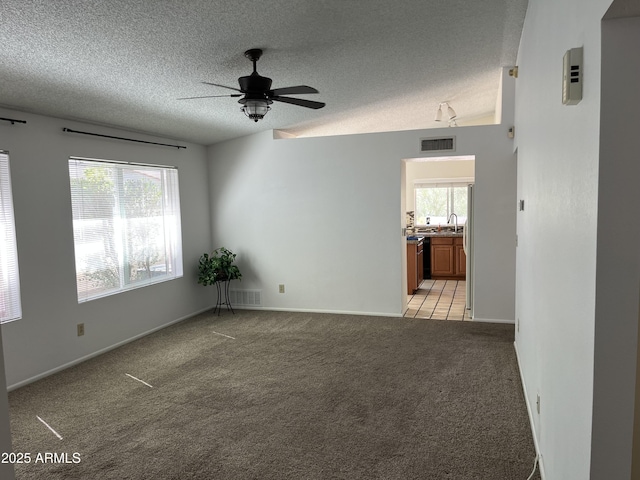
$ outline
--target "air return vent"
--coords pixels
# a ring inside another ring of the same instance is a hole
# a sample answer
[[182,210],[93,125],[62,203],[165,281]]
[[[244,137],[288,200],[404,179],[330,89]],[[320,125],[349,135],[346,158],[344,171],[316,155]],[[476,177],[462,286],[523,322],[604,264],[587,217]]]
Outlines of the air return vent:
[[450,152],[455,151],[455,136],[450,137],[421,139],[421,152]]
[[231,304],[235,306],[261,306],[261,290],[236,290],[230,289],[229,294]]

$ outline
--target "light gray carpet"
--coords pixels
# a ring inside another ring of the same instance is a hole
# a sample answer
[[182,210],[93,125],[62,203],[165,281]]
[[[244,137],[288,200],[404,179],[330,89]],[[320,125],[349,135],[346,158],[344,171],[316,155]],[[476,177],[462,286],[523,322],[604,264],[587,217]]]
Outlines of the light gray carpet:
[[[246,311],[199,315],[9,394],[14,452],[51,452],[80,454],[81,463],[16,465],[17,480],[36,479],[378,479],[527,480],[535,455],[514,353],[512,325],[340,315]],[[63,439],[59,440],[36,416],[47,422]],[[153,389],[126,375],[148,382]]]

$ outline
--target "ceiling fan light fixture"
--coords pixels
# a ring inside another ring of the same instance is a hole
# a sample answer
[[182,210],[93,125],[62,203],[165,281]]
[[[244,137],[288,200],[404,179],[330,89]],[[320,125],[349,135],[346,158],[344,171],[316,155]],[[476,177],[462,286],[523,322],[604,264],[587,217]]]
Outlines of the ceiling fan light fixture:
[[267,100],[254,99],[247,99],[246,101],[241,109],[244,114],[250,119],[256,122],[264,118],[264,117],[270,109],[269,105]]

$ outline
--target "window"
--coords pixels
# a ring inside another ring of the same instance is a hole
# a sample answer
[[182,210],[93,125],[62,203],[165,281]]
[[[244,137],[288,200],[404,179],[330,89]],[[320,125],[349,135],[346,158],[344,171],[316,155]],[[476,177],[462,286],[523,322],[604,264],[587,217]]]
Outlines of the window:
[[425,183],[415,184],[415,225],[425,225],[428,217],[431,225],[445,224],[452,213],[456,213],[458,225],[463,225],[467,218],[467,189],[469,182],[443,182],[439,183]]
[[170,167],[150,166],[76,158],[71,158],[69,162],[78,300],[82,302],[136,288],[181,277],[182,272],[181,228],[177,169]]
[[16,320],[22,317],[17,251],[12,194],[11,185],[8,152],[0,151],[0,271],[0,323]]

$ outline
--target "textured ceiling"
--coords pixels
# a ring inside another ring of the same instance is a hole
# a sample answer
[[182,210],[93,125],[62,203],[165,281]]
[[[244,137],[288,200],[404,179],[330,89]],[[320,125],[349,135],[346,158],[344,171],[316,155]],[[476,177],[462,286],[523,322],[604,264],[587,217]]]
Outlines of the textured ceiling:
[[[0,9],[0,105],[20,110],[114,126],[205,144],[276,128],[301,136],[326,135],[441,127],[434,119],[439,102],[449,100],[458,113],[458,125],[492,122],[502,67],[514,65],[528,0],[274,0],[267,2],[240,0],[160,0],[156,1],[108,0],[1,0]],[[299,96],[328,104],[319,111],[276,102],[263,120],[255,123],[244,117],[235,98],[180,100],[176,98],[232,92],[200,83],[206,81],[237,87],[237,77],[251,73],[251,64],[242,54],[251,47],[265,50],[257,71],[273,79],[273,88],[304,84],[318,88],[320,94]]]

